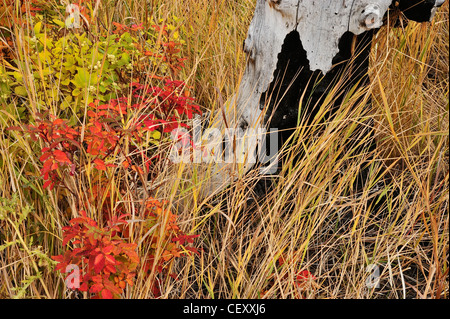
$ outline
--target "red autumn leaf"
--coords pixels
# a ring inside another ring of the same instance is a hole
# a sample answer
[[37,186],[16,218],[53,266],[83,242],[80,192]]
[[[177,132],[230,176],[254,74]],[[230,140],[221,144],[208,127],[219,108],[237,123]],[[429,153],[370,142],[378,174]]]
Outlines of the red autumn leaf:
[[174,273],[170,273],[169,276],[173,278],[174,280],[178,280],[178,276]]
[[54,183],[50,180],[47,180],[43,185],[43,187],[44,189],[48,187]]
[[54,153],[54,157],[58,162],[63,163],[71,163],[70,159],[67,156],[63,151],[59,150],[54,150],[53,155]]
[[76,234],[74,233],[69,233],[65,235],[63,239],[63,246],[66,246],[69,241],[75,237],[76,237]]
[[152,287],[152,292],[154,296],[155,297],[157,298],[161,296],[161,292],[160,291],[156,284],[156,282]]
[[201,235],[188,235],[182,234],[177,237],[175,237],[171,240],[174,241],[179,241],[180,244],[183,245],[187,242],[188,243],[193,243],[195,238],[199,237]]
[[277,261],[278,261],[279,265],[282,266],[286,261],[285,254],[283,254],[285,253],[281,254]]
[[103,270],[105,263],[105,259],[103,254],[99,254],[95,257],[94,262],[94,270],[97,272],[95,273],[99,273]]
[[44,162],[53,154],[49,152],[44,152],[46,153],[43,153],[41,157],[38,159],[42,162]]
[[118,295],[122,293],[124,291],[121,288],[116,286],[114,282],[115,281],[107,280],[104,282],[105,289],[109,290],[111,293],[112,296],[113,294]]
[[53,125],[60,125],[64,123],[64,120],[60,119],[57,119],[53,121]]
[[43,170],[46,171],[50,170],[53,163],[53,160],[52,159],[48,159],[44,162],[43,166]]
[[106,166],[104,161],[101,159],[96,159],[92,162],[94,162],[95,166],[98,170],[106,170]]
[[185,249],[195,254],[200,255],[200,254],[197,248],[193,247],[185,247]]
[[103,284],[101,283],[97,283],[95,284],[94,284],[90,287],[89,291],[92,293],[96,293],[100,292],[103,288]]
[[73,224],[82,224],[86,222],[87,221],[83,218],[79,217],[80,218],[74,218],[70,220],[70,223]]
[[6,130],[11,131],[23,131],[23,129],[21,127],[17,126],[10,126],[6,128]]
[[59,255],[55,256],[51,256],[51,260],[52,259],[56,261],[59,262],[59,263],[64,261],[64,259],[63,255]]
[[105,257],[109,262],[114,264],[115,263],[115,259],[110,255],[108,255],[112,251],[114,247],[112,245],[108,245],[108,246],[102,248],[102,252],[107,255],[105,256]]
[[87,282],[83,282],[80,286],[79,291],[86,292],[84,291],[88,291],[88,286]]
[[302,283],[308,280],[309,279],[315,280],[317,278],[307,270],[302,270],[296,275],[296,279],[297,283]]
[[105,273],[116,273],[117,271],[115,267],[111,265],[106,265],[104,269]]
[[103,279],[101,275],[94,275],[96,276],[92,276],[92,281],[94,281],[96,283],[102,283]]
[[88,238],[90,245],[95,246],[97,245],[97,240],[93,237],[95,236],[88,236]]

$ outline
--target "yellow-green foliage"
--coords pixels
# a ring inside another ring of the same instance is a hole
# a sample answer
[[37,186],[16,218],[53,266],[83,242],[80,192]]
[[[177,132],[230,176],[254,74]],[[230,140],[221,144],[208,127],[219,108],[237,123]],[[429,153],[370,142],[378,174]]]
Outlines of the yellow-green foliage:
[[[169,34],[159,32],[156,26],[144,31],[137,26],[123,30],[128,27],[118,24],[112,25],[112,30],[103,30],[98,36],[78,30],[72,31],[63,27],[57,27],[44,23],[48,19],[54,22],[58,20],[47,17],[37,16],[31,19],[34,28],[29,32],[21,35],[22,40],[18,45],[18,49],[22,50],[22,55],[12,61],[1,66],[0,73],[1,102],[11,117],[20,120],[24,119],[23,112],[26,108],[34,112],[42,112],[50,110],[59,117],[72,119],[71,123],[75,123],[84,113],[87,105],[95,100],[104,103],[128,94],[132,82],[147,81],[147,75],[157,74],[159,78],[170,76],[169,61],[163,61],[164,42],[179,39],[179,33],[172,25],[166,26]],[[18,114],[12,112],[16,105]],[[34,109],[29,109],[31,105],[35,105]]]

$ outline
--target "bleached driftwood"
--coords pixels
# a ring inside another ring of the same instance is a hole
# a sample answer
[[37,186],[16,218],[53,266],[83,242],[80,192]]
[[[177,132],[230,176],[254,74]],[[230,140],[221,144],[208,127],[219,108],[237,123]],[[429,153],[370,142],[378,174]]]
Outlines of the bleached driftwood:
[[[295,68],[291,74],[297,74],[299,84],[295,85],[284,102],[284,106],[277,110],[280,120],[274,124],[281,128],[285,125],[296,125],[293,121],[289,122],[289,117],[296,117],[299,98],[309,86],[300,82],[314,75],[324,75],[324,84],[330,83],[339,72],[339,68],[345,67],[346,63],[358,63],[355,73],[355,82],[360,79],[360,85],[365,85],[368,65],[367,59],[373,34],[382,26],[389,10],[402,11],[406,17],[419,21],[428,21],[432,18],[437,7],[443,4],[444,0],[402,0],[398,1],[386,0],[257,0],[254,16],[249,28],[247,37],[244,43],[244,50],[248,57],[246,68],[238,91],[233,99],[217,114],[210,127],[219,129],[222,137],[226,135],[226,128],[241,129],[234,140],[233,146],[237,162],[214,162],[211,172],[212,176],[210,180],[212,184],[209,188],[211,192],[226,185],[238,175],[246,172],[253,166],[258,144],[261,145],[263,135],[258,133],[258,128],[262,128],[267,120],[263,113],[268,92],[275,87],[287,90],[283,83],[277,78],[277,67]],[[287,76],[286,81],[293,81],[293,76]],[[219,143],[221,138],[215,137]],[[349,48],[356,45],[357,49]]]

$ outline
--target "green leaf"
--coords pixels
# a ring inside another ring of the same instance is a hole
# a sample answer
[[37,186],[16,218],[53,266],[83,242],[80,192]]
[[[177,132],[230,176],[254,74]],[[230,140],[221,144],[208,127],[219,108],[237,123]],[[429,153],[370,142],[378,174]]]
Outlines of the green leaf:
[[60,83],[65,86],[68,86],[70,83],[70,79],[68,76],[67,78],[61,81]]
[[126,32],[121,36],[121,40],[125,41],[126,44],[130,44],[133,43],[133,40],[131,36],[128,32]]
[[0,252],[4,250],[8,247],[13,245],[16,244],[16,241],[10,241],[12,242],[5,241],[5,244],[4,245],[0,245]]
[[121,59],[117,62],[118,66],[120,66],[127,65],[130,61],[130,55],[128,53],[125,53],[121,54]]
[[161,133],[159,131],[155,130],[156,131],[153,131],[152,135],[153,139],[159,140],[160,138],[161,140]]
[[78,88],[83,88],[87,85],[89,77],[89,72],[85,69],[81,68],[77,68],[77,73],[75,76],[73,81],[72,81],[77,87]]
[[41,277],[41,274],[39,273],[36,275],[32,276],[28,276],[23,280],[20,282],[24,285],[21,287],[15,287],[11,289],[15,292],[18,292],[13,296],[11,297],[14,299],[21,299],[25,297],[28,290],[28,288],[33,282]]
[[68,55],[64,58],[67,60],[63,63],[63,65],[67,72],[68,71],[72,73],[74,73],[75,72],[77,68],[76,66],[76,62],[74,57],[70,55]]
[[64,111],[65,110],[70,107],[70,105],[67,101],[63,101],[60,105],[60,109]]
[[60,27],[65,27],[65,23],[64,22],[57,19],[53,19],[52,21]]
[[75,88],[72,92],[72,96],[77,96],[81,94],[82,92],[83,91],[79,88]]
[[14,88],[14,91],[16,95],[23,96],[27,96],[28,94],[26,88],[22,86],[18,86]]
[[0,83],[0,93],[6,93],[9,97],[10,90],[10,86],[6,83]]
[[54,44],[52,39],[45,36],[41,39],[41,40],[47,49],[53,50],[52,49],[54,48]]
[[18,72],[9,72],[6,74],[13,75],[16,81],[21,82],[23,81],[23,77],[22,73]]
[[42,22],[37,22],[34,27],[33,29],[35,34],[37,34],[35,35],[42,33],[40,32],[41,30]]
[[103,85],[99,85],[99,90],[101,93],[105,93],[107,91],[107,87]]
[[39,57],[42,62],[45,62],[50,63],[51,59],[51,53],[48,51],[44,51],[39,53]]
[[74,78],[75,79],[71,82],[78,88],[85,88],[89,86],[94,86],[96,85],[98,81],[98,77],[97,72],[92,72],[92,75],[87,69],[81,68],[77,68],[77,73]]

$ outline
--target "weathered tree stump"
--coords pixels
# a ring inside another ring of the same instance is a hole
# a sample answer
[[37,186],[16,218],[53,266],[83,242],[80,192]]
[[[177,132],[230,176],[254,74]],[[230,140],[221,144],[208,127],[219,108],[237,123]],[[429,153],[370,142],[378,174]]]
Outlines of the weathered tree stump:
[[[258,145],[262,144],[262,134],[256,134],[256,138],[245,140],[249,135],[255,135],[255,129],[266,126],[284,131],[281,142],[287,138],[297,124],[300,98],[305,95],[309,97],[309,106],[302,111],[312,116],[318,111],[313,107],[319,105],[326,92],[345,71],[348,81],[340,89],[334,106],[339,108],[339,95],[344,95],[353,85],[364,86],[369,83],[368,73],[369,63],[368,59],[373,37],[386,20],[390,13],[403,14],[406,18],[420,22],[431,21],[437,8],[443,4],[445,0],[302,0],[257,0],[254,16],[249,28],[247,37],[244,43],[244,50],[248,57],[246,68],[238,91],[233,99],[222,112],[224,119],[220,115],[215,125],[223,130],[225,126],[241,129],[233,147],[242,150],[239,158],[255,158]],[[235,165],[228,163],[217,165],[217,175],[212,179],[216,186],[211,189],[225,185],[234,178]],[[247,171],[255,164],[251,160],[240,163],[241,173]]]

